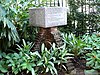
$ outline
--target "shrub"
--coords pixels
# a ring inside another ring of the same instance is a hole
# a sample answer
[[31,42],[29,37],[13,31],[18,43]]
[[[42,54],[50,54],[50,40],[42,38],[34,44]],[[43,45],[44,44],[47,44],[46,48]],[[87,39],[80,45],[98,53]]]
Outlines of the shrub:
[[32,75],[43,73],[48,73],[48,72],[52,74],[52,75],[56,74],[57,75],[58,71],[56,67],[57,66],[61,65],[62,66],[66,69],[66,66],[65,68],[64,63],[67,63],[67,55],[69,54],[66,49],[65,46],[65,45],[59,48],[56,48],[55,44],[53,44],[51,49],[49,50],[46,48],[44,44],[42,44],[41,49],[41,53],[37,52],[39,51],[31,52],[30,50],[32,47],[32,43],[26,43],[24,39],[23,42],[23,44],[21,46],[17,45],[18,47],[19,53],[15,53],[15,52],[13,53],[3,54],[3,58],[1,55],[2,58],[0,64],[1,62],[1,66],[0,69],[1,73],[12,73],[16,75],[19,73],[24,72],[22,71],[27,71],[25,72],[30,73],[30,71]]

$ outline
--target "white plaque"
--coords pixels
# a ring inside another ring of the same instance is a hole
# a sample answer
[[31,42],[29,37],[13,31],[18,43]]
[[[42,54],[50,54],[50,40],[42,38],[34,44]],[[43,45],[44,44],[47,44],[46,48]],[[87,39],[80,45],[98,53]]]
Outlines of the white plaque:
[[65,7],[42,7],[38,8],[30,8],[29,10],[30,18],[29,19],[30,25],[41,27],[47,28],[48,27],[52,27],[56,26],[67,25],[67,8]]

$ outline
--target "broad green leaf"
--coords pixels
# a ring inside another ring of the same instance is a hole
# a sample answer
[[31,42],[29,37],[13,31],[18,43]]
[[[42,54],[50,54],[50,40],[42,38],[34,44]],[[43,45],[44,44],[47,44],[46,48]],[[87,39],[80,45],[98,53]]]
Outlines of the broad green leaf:
[[21,63],[22,69],[26,69],[27,67],[27,63],[23,63],[22,65]]
[[30,63],[27,63],[27,68],[30,72],[32,69],[32,65],[31,67]]
[[47,66],[46,70],[46,73],[49,72],[49,68]]
[[6,18],[4,16],[4,28],[5,28],[7,23],[6,22]]
[[32,75],[36,75],[34,69],[32,67],[31,73],[32,71]]
[[41,47],[41,51],[43,52],[45,48],[44,42]]
[[45,57],[44,57],[46,65],[48,63],[48,59]]
[[41,60],[39,61],[37,61],[37,66],[41,66],[43,63],[43,61]]
[[10,59],[11,59],[11,57],[7,55],[5,58]]
[[54,66],[53,69],[56,75],[58,75],[57,72],[57,70]]
[[86,64],[86,65],[91,66],[95,65],[94,64],[94,60],[90,60],[92,61],[88,61]]
[[26,43],[24,39],[22,39],[24,47],[25,45],[26,47]]
[[5,68],[1,66],[0,67],[0,71],[4,73],[8,72],[9,71]]
[[38,51],[34,52],[31,52],[31,55],[35,56],[36,55],[41,58],[41,56]]
[[97,60],[95,63],[95,67],[99,66],[100,64],[98,64]]
[[54,63],[50,61],[48,63],[53,67],[54,67]]
[[15,53],[14,52],[14,56],[17,58],[20,58],[19,54]]

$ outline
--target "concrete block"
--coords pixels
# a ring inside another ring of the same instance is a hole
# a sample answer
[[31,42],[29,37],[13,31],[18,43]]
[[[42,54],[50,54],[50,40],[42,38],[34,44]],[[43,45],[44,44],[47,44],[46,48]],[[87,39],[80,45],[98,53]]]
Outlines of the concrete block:
[[30,25],[38,27],[44,27],[45,28],[57,26],[67,25],[67,7],[41,7],[37,8],[30,8],[29,11],[30,18],[29,19]]

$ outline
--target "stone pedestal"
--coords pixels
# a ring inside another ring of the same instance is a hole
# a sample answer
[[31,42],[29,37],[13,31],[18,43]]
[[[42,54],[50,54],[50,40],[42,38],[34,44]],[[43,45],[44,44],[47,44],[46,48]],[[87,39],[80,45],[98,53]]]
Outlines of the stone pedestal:
[[34,51],[35,50],[40,50],[41,44],[44,43],[45,43],[46,47],[49,48],[50,48],[52,43],[55,42],[57,46],[58,47],[62,45],[63,44],[61,36],[59,30],[57,30],[57,28],[58,26],[67,25],[67,8],[65,7],[40,7],[38,8],[30,8],[29,11],[30,17],[29,19],[30,25],[38,27],[40,27],[39,33],[37,34],[34,46],[32,50]]
[[57,27],[47,28],[43,28],[41,27],[36,37],[36,39],[34,43],[34,45],[32,49],[32,51],[40,51],[42,43],[44,43],[47,48],[50,49],[52,43],[56,43],[56,46],[59,47],[63,45],[63,41],[59,30],[58,31]]

